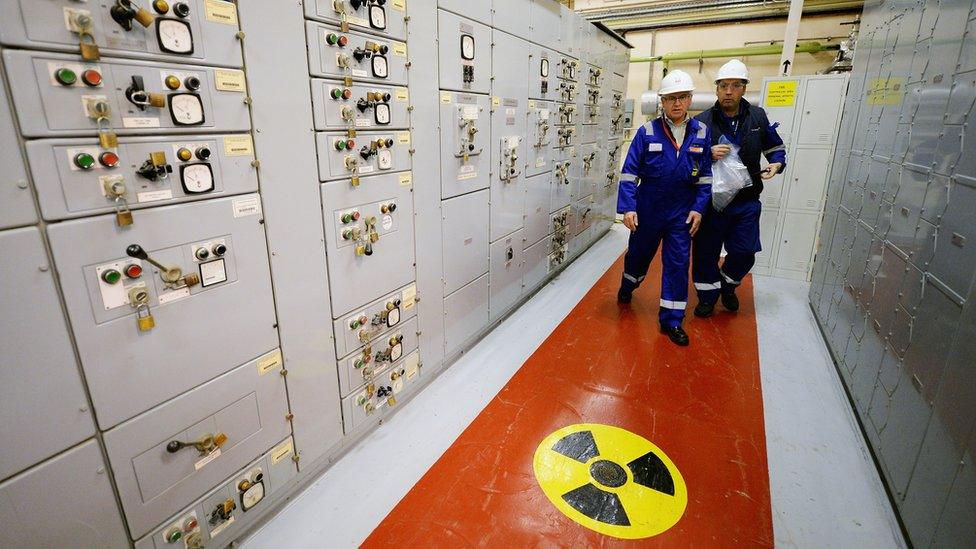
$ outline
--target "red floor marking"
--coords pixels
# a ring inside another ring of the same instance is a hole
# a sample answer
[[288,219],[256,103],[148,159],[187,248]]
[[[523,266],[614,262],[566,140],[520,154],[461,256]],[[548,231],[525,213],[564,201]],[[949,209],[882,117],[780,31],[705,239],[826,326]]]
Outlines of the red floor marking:
[[[450,547],[508,547],[632,545],[667,547],[773,546],[773,540],[756,327],[751,280],[748,276],[738,292],[742,309],[734,315],[718,306],[714,317],[702,320],[691,315],[696,300],[692,291],[685,325],[692,346],[679,349],[657,330],[661,264],[656,259],[644,285],[635,293],[631,306],[618,306],[615,299],[623,268],[619,259],[480,414],[372,533],[363,546]],[[567,425],[588,422],[616,425],[643,436],[662,449],[676,464],[687,484],[690,498],[684,516],[673,528],[655,537],[630,543],[596,533],[568,519],[548,501],[533,476],[533,455],[540,442],[552,432]],[[382,489],[382,482],[369,489]]]

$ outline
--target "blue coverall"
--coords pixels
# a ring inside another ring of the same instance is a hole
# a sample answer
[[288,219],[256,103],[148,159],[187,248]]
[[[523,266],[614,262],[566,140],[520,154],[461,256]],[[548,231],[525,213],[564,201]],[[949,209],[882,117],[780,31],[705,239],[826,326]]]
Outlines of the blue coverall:
[[652,119],[637,130],[630,147],[620,177],[617,212],[622,214],[633,211],[637,213],[638,229],[631,234],[625,259],[621,290],[630,292],[637,288],[643,280],[659,245],[663,239],[663,262],[662,285],[659,319],[663,328],[681,326],[687,302],[691,239],[690,224],[686,223],[690,210],[704,213],[711,200],[711,139],[708,127],[695,119],[688,120],[683,143],[676,146],[663,118]]
[[[713,304],[718,300],[720,293],[733,293],[754,264],[756,252],[761,251],[759,228],[761,205],[759,197],[764,185],[761,178],[760,156],[764,155],[770,163],[782,163],[782,170],[786,164],[786,152],[784,144],[776,130],[776,125],[771,125],[764,110],[742,98],[738,115],[732,118],[726,116],[718,103],[695,118],[710,127],[711,145],[717,145],[722,135],[740,147],[739,156],[749,170],[753,184],[739,192],[730,204],[720,212],[716,212],[709,201],[708,210],[703,216],[702,224],[694,239],[692,276],[700,303]],[[723,265],[719,269],[719,260],[723,244],[727,253]]]

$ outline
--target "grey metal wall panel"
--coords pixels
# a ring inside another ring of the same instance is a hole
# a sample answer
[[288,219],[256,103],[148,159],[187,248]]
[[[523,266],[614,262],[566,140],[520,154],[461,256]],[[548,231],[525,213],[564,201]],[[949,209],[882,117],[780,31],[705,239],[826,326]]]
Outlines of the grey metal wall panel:
[[490,98],[485,95],[472,94],[443,91],[440,95],[439,111],[440,127],[440,160],[441,198],[445,199],[478,190],[488,188],[490,183],[492,134]]
[[[241,68],[243,63],[237,34],[239,30],[235,4],[220,2],[217,9],[211,9],[205,0],[183,0],[189,9],[186,16],[177,16],[172,9],[164,13],[152,12],[154,20],[147,28],[135,23],[127,30],[111,18],[109,12],[112,2],[93,3],[84,5],[72,0],[62,0],[39,2],[32,0],[4,0],[1,8],[6,15],[0,23],[0,43],[23,48],[50,49],[72,53],[79,52],[79,17],[90,20],[89,32],[103,55],[166,60],[179,63],[202,64]],[[184,34],[188,28],[188,40]]]
[[96,547],[119,548],[128,547],[128,538],[117,508],[110,481],[97,442],[91,440],[0,484],[0,521],[4,526],[0,531],[0,544],[6,547]]
[[531,41],[550,49],[557,49],[560,38],[561,24],[561,5],[551,0],[531,0],[529,11],[530,35]]
[[32,192],[29,183],[26,169],[18,141],[17,134],[3,79],[0,77],[0,161],[7,167],[0,181],[0,229],[30,224],[36,222],[37,218],[33,202]]
[[487,26],[491,26],[492,22],[492,6],[490,1],[480,2],[468,2],[464,0],[437,0],[437,4],[439,8],[464,16]]
[[409,97],[407,88],[382,84],[357,83],[347,86],[342,82],[319,79],[311,80],[313,115],[316,130],[346,130],[400,128],[409,128],[409,118],[408,105]]
[[[252,99],[255,145],[263,157],[259,173],[263,188],[262,196],[263,208],[268,218],[266,226],[279,335],[284,359],[292,379],[301,380],[289,387],[295,443],[306,463],[313,463],[342,437],[338,382],[335,369],[335,350],[329,339],[331,310],[322,218],[320,190],[317,183],[314,143],[308,137],[312,127],[312,103],[309,86],[303,84],[308,75],[302,3],[246,2],[239,7],[242,27],[251,36],[244,43]],[[304,82],[300,85],[281,86],[281,82]],[[310,0],[305,8],[314,7]]]
[[[100,101],[107,104],[109,111],[107,127],[121,135],[138,133],[169,134],[203,131],[247,131],[250,127],[249,110],[245,102],[246,90],[243,73],[236,69],[223,69],[104,58],[96,62],[83,62],[73,55],[7,50],[3,55],[8,77],[19,84],[11,90],[22,133],[28,137],[37,137],[94,134],[98,126],[90,106]],[[142,88],[147,93],[158,94],[165,107],[146,106],[141,108],[130,100],[127,91],[134,88],[133,77],[142,79]],[[100,73],[102,80],[98,86],[86,85],[79,76],[73,85],[60,85],[54,75],[62,68],[70,69],[78,76],[91,69]],[[172,90],[165,84],[167,76],[175,76],[180,82],[178,89]],[[188,88],[186,82],[191,76],[199,80],[199,89]]]
[[[528,38],[530,34],[531,6],[526,6],[526,0],[491,0],[492,26],[513,35]],[[527,7],[530,12],[529,16],[527,17],[526,11]],[[472,5],[468,2],[467,6]]]
[[451,355],[489,323],[489,274],[484,275],[444,298],[445,334],[445,342],[446,354]]
[[548,234],[550,222],[550,196],[552,184],[552,173],[544,173],[526,179],[525,188],[524,212],[523,249],[533,245]]
[[561,52],[570,56],[579,58],[580,52],[580,45],[581,41],[580,32],[580,26],[575,11],[562,4],[560,6],[560,17],[561,19],[559,43],[556,49]]
[[551,237],[546,237],[526,249],[524,253],[525,265],[523,275],[523,294],[528,294],[534,291],[545,280],[548,273],[548,262],[547,257],[550,251],[551,243]]
[[[133,537],[138,538],[248,463],[254,455],[264,452],[290,434],[287,398],[280,354],[276,350],[268,356],[249,362],[230,372],[106,432],[104,438],[126,519]],[[221,435],[226,439],[220,446],[206,447],[201,451],[191,446],[173,451],[169,446],[172,441],[194,442]]]
[[442,206],[443,216],[443,231],[442,235],[444,268],[443,275],[443,295],[447,296],[473,280],[488,272],[488,250],[489,246],[488,227],[489,210],[488,199],[488,191],[479,191],[444,201]]
[[489,275],[489,287],[490,291],[489,304],[490,320],[495,320],[507,313],[518,300],[522,293],[522,276],[525,263],[523,255],[523,231],[519,230],[490,244],[489,255],[490,266]]
[[405,171],[411,168],[410,150],[411,146],[411,134],[409,130],[398,131],[371,131],[357,132],[355,138],[350,138],[347,132],[316,133],[316,148],[318,153],[319,177],[321,181],[379,174],[384,172]]
[[[43,217],[50,220],[70,218],[116,211],[119,204],[107,188],[120,181],[123,185],[124,207],[133,210],[162,205],[254,192],[258,186],[253,145],[249,133],[211,136],[186,135],[162,139],[156,137],[122,137],[117,148],[106,152],[95,138],[31,140],[27,145],[27,151]],[[150,153],[163,152],[172,171],[159,178],[156,169],[141,176],[138,172],[151,163]],[[98,159],[89,169],[79,168],[75,161],[79,154]],[[107,152],[117,155],[117,159],[101,156]],[[180,154],[190,155],[186,161],[181,158]],[[139,213],[132,216],[138,222]]]
[[357,187],[345,180],[323,183],[322,188],[323,213],[334,319],[415,279],[413,267],[415,261],[414,250],[412,180],[409,172],[365,177]]
[[[62,222],[48,229],[68,310],[99,424],[106,429],[278,346],[264,231],[256,194],[173,206],[167,206],[141,211],[137,223],[123,231],[115,226],[114,215]],[[203,283],[169,290],[155,267],[126,256],[128,245],[138,244],[166,267],[178,267],[188,274],[199,273]],[[207,284],[207,277],[214,265],[196,259],[195,250],[211,242],[224,242],[228,249],[222,259],[225,281]],[[130,305],[128,292],[141,286],[148,292],[148,307],[155,320],[155,328],[140,332],[136,316],[142,313]],[[107,269],[124,270],[129,264],[141,264],[143,274],[110,285],[99,277]],[[233,316],[219,313],[229,308],[237,311]],[[247,303],[244,309],[234,304]]]
[[356,2],[355,6],[351,0],[304,0],[305,14],[309,18],[337,24],[343,21],[348,23],[350,27],[360,31],[402,39],[407,36],[406,12],[406,0],[391,0],[388,5],[377,2]]
[[[4,350],[4,363],[0,370],[0,437],[7,442],[0,447],[0,479],[5,478],[87,438],[94,434],[92,416],[82,383],[52,275],[52,269],[38,229],[31,227],[0,232],[0,256],[17,260],[3,262],[0,272],[0,284],[8,290],[0,294],[0,310],[5,311],[0,321],[0,345]],[[44,334],[44,344],[37,344],[37,334]],[[58,395],[50,399],[45,395]]]
[[[438,28],[439,42],[438,46],[439,82],[442,89],[474,93],[489,93],[491,81],[492,69],[491,29],[487,25],[438,9]],[[475,5],[489,6],[487,2],[482,2]]]
[[356,79],[402,85],[407,83],[407,51],[405,43],[354,31],[342,32],[340,27],[308,21],[306,25],[310,75],[338,79],[349,77]]

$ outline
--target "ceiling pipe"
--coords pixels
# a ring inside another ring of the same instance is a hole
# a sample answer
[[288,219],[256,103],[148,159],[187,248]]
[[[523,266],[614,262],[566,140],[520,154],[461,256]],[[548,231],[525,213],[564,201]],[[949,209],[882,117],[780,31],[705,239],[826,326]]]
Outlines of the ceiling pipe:
[[[642,57],[631,57],[630,63],[640,63],[662,61],[666,66],[670,61],[685,60],[691,60],[726,57],[739,57],[773,55],[778,55],[782,53],[783,45],[779,44],[755,46],[690,51],[670,53],[658,56]],[[822,44],[818,42],[808,42],[796,45],[795,53],[815,53],[827,51],[835,51],[840,49],[840,44]]]

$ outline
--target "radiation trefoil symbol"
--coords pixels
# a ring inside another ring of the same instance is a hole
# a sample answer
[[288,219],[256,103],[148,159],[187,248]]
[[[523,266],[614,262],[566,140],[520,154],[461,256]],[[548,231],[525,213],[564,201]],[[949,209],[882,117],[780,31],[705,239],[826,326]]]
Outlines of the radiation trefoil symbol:
[[599,424],[576,424],[561,429],[545,437],[534,455],[534,469],[536,477],[547,498],[568,518],[594,531],[620,539],[641,539],[660,534],[675,525],[683,514],[687,504],[687,487],[675,464],[656,446],[641,436],[617,427]]

